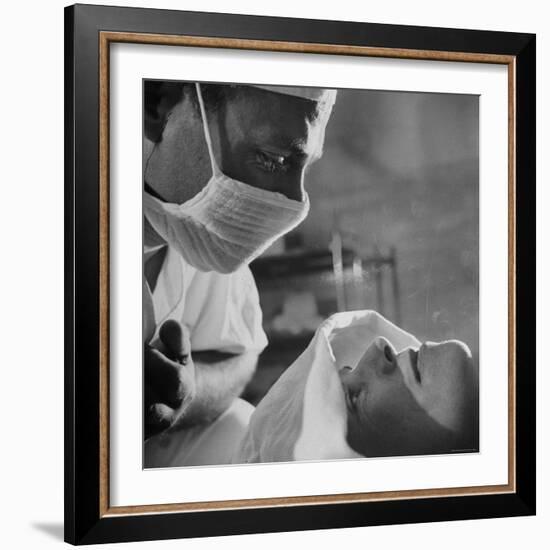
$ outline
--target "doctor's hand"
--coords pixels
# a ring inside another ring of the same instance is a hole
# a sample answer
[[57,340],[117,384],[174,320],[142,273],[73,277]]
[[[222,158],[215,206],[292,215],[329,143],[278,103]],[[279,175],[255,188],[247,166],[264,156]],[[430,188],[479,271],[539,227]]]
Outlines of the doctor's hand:
[[188,332],[181,324],[174,320],[168,320],[160,328],[159,335],[161,344],[159,349],[154,348],[148,344],[144,344],[144,435],[145,439],[170,427],[185,411],[194,399],[196,392],[195,367],[190,354],[190,344]]

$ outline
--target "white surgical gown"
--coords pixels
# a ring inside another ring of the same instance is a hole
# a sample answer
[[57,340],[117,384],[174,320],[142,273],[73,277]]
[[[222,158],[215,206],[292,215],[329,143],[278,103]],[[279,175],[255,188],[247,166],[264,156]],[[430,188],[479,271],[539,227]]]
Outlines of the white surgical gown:
[[262,313],[260,308],[258,292],[252,275],[247,265],[230,274],[222,274],[215,272],[202,272],[189,265],[174,249],[169,246],[153,292],[145,285],[144,316],[145,326],[154,327],[153,343],[157,337],[159,328],[166,319],[174,319],[187,326],[190,331],[192,351],[216,350],[232,353],[242,353],[252,351],[261,352],[267,344],[267,339],[262,327]]
[[[153,293],[145,281],[143,298],[144,340],[154,345],[158,338],[158,330],[165,320],[174,319],[187,326],[190,332],[191,351],[217,350],[232,353],[261,352],[267,344],[267,339],[262,327],[262,316],[257,288],[249,268],[245,266],[233,273],[202,272],[189,265],[174,249],[168,247]],[[237,398],[226,412],[209,426],[156,435],[146,441],[144,449],[144,467],[160,467],[226,463],[246,431],[253,407]],[[156,249],[145,247],[145,258]]]

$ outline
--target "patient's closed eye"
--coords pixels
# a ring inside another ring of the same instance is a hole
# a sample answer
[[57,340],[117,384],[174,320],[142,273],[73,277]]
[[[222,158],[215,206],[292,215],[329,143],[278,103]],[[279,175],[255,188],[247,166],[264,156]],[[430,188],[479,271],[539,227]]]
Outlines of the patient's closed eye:
[[345,397],[347,408],[354,413],[357,409],[359,398],[365,388],[358,386],[347,386],[346,385],[344,395],[345,393]]

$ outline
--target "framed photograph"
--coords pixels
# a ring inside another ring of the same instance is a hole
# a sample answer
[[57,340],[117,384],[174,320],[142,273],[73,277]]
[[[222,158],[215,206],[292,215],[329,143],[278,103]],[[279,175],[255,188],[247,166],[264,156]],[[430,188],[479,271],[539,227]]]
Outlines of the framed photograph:
[[535,35],[526,34],[82,5],[65,8],[65,220],[65,540],[83,544],[529,515],[535,512]]

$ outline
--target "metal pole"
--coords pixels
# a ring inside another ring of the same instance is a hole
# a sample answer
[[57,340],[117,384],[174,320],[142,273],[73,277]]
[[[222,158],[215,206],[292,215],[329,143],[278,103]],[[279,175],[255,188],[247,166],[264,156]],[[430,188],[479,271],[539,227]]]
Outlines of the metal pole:
[[392,281],[394,300],[395,323],[399,326],[401,326],[401,311],[400,288],[399,279],[397,269],[397,263],[396,252],[395,247],[391,247],[391,259]]
[[332,254],[333,269],[336,293],[337,308],[339,312],[346,311],[343,267],[342,256],[342,240],[340,235],[338,232],[334,232],[330,243],[330,247]]
[[353,272],[355,295],[355,308],[364,308],[364,275],[361,256],[355,255],[353,261]]
[[383,282],[382,275],[383,262],[378,261],[375,265],[375,272],[376,282],[377,294],[378,312],[385,316],[384,307]]

